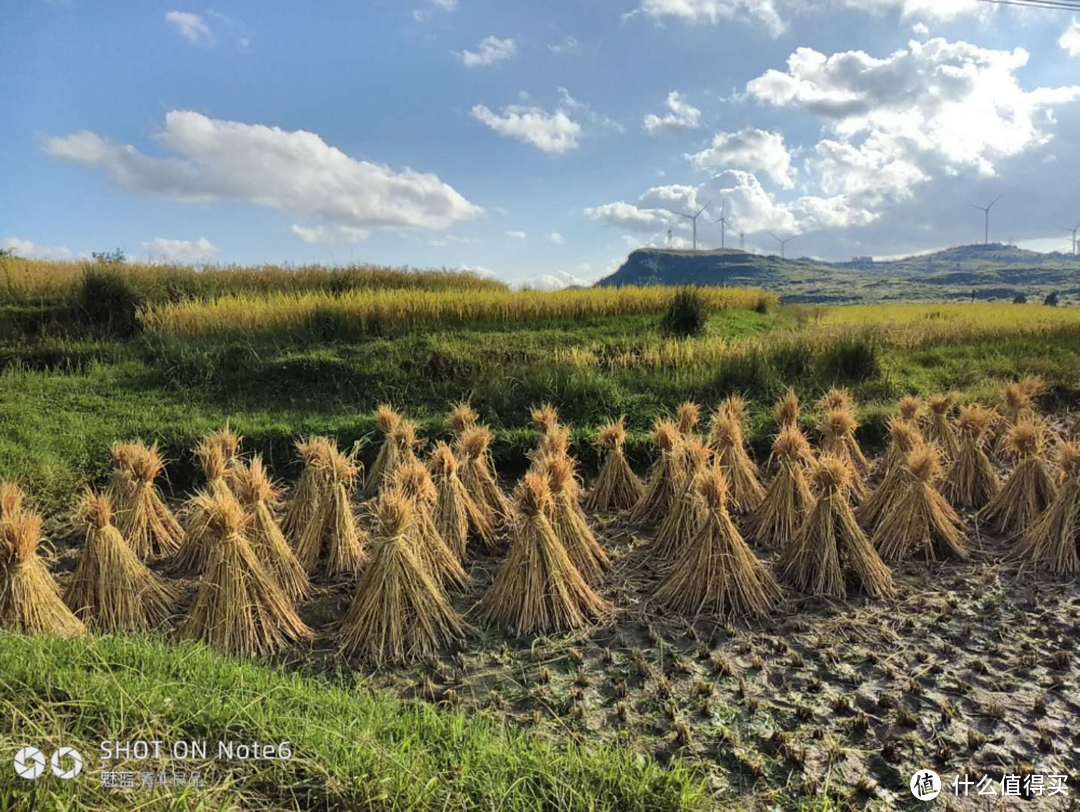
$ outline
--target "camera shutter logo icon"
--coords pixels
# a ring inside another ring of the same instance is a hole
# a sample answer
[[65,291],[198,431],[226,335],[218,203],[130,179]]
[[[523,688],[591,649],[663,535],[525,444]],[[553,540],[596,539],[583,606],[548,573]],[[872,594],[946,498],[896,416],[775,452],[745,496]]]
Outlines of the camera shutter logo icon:
[[62,780],[72,780],[80,774],[84,765],[83,757],[79,751],[70,747],[60,747],[52,756],[50,765],[53,775]]
[[46,757],[39,749],[32,747],[24,747],[17,752],[14,759],[14,766],[16,774],[26,780],[36,780],[44,773],[46,762]]

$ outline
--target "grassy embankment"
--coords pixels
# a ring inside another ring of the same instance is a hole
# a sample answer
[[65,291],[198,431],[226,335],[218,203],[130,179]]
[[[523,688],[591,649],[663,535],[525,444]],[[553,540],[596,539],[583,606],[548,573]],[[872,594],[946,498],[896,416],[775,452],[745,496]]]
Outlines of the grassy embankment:
[[[76,747],[87,759],[84,775],[68,783],[47,775],[32,783],[16,777],[9,762],[0,773],[0,809],[124,809],[156,803],[172,808],[439,810],[489,809],[672,810],[707,808],[697,778],[677,763],[666,769],[631,752],[583,746],[569,741],[555,745],[511,730],[486,717],[440,711],[424,702],[404,702],[351,683],[351,675],[332,679],[306,677],[251,663],[228,660],[194,644],[171,645],[147,638],[33,639],[0,633],[0,750],[6,758],[28,743],[50,753],[60,746]],[[105,739],[175,742],[207,741],[213,754],[219,740],[266,744],[291,743],[293,758],[283,762],[101,762],[99,747]],[[204,789],[140,788],[140,773],[167,770],[199,771]],[[103,787],[100,770],[134,772],[137,790],[121,791]]]

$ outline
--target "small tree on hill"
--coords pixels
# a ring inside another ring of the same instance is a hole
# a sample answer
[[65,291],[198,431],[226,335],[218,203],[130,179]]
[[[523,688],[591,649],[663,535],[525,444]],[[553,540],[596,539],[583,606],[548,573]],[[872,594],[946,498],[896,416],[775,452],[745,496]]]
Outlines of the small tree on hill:
[[1059,303],[1059,294],[1055,291],[1048,294],[1045,298],[1043,304],[1049,306],[1056,307]]
[[1028,300],[1025,294],[1021,293],[1017,293],[1012,300],[1013,304],[1027,304]]

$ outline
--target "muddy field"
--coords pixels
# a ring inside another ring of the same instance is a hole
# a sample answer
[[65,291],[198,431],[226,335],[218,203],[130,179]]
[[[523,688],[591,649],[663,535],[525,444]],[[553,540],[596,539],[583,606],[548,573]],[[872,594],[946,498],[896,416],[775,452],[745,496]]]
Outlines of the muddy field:
[[[942,776],[941,808],[1031,808],[1034,804],[1001,796],[1003,776],[1068,774],[1068,796],[1040,797],[1037,808],[1080,809],[1080,677],[1080,583],[1006,564],[1010,543],[981,534],[968,515],[973,554],[969,560],[895,567],[898,599],[886,603],[857,597],[841,602],[802,599],[788,590],[784,604],[768,621],[751,624],[704,618],[692,624],[649,604],[660,577],[642,552],[651,539],[610,516],[593,522],[614,563],[600,590],[617,608],[609,622],[571,635],[517,639],[491,627],[473,627],[465,646],[434,661],[371,673],[362,663],[348,663],[357,676],[402,695],[464,710],[485,712],[557,740],[616,743],[665,762],[676,756],[703,771],[720,800],[750,806],[788,808],[816,794],[848,808],[917,806],[907,786],[913,771],[932,768]],[[313,596],[301,605],[301,617],[319,633],[313,645],[280,658],[283,666],[327,674],[343,669],[334,629],[352,597],[351,582],[318,582]],[[454,602],[468,618],[501,559],[478,553],[467,563],[472,583]],[[60,543],[51,565],[62,582],[75,567],[78,539]],[[952,779],[963,774],[975,783],[989,775],[998,795],[981,795],[974,783],[965,798],[952,796]],[[196,581],[189,581],[185,611],[193,598]]]

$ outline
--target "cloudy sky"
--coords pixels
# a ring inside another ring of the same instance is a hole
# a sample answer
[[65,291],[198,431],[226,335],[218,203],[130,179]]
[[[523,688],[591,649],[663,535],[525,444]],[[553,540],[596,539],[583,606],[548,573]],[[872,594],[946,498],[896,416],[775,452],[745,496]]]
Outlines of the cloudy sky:
[[[1080,222],[1080,22],[1066,12],[1015,8],[970,0],[571,0],[368,0],[302,5],[222,2],[210,7],[154,2],[24,1],[0,10],[5,55],[0,90],[8,116],[0,132],[0,245],[31,256],[75,256],[120,246],[131,257],[198,262],[353,262],[484,269],[516,283],[591,281],[611,271],[636,246],[688,241],[686,223],[668,212],[710,204],[714,218],[726,206],[729,245],[775,252],[774,235],[793,238],[787,253],[838,259],[908,253],[982,240],[982,214],[970,206],[1000,197],[992,219],[992,238],[1055,251],[1068,248],[1066,229]],[[720,246],[720,225],[701,219],[699,245]]]

